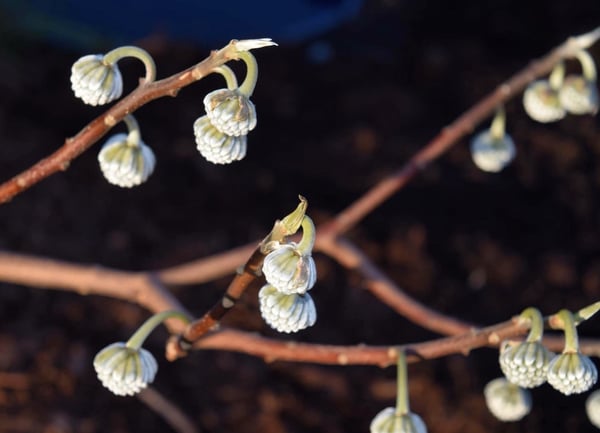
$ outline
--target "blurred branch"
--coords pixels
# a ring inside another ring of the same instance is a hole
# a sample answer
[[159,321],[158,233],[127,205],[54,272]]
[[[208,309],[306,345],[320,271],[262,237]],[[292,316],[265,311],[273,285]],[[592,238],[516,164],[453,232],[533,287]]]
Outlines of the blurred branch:
[[152,387],[148,387],[135,396],[152,410],[162,417],[177,433],[199,433],[199,429],[196,428],[194,424],[187,415],[183,412],[174,404]]

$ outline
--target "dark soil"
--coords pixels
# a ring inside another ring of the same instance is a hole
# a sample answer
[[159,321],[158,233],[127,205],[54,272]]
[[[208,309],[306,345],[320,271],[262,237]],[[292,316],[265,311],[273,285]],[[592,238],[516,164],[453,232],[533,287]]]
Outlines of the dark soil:
[[[137,112],[144,138],[158,156],[157,170],[144,186],[127,191],[108,185],[97,168],[96,149],[84,154],[65,172],[53,176],[1,208],[1,249],[129,270],[158,269],[215,253],[261,238],[275,221],[295,206],[299,192],[310,200],[310,213],[317,222],[325,221],[386,175],[400,166],[438,131],[510,75],[569,36],[587,31],[600,24],[599,1],[411,2],[371,0],[357,19],[314,41],[258,51],[261,74],[255,95],[260,125],[250,136],[247,159],[229,166],[213,166],[197,155],[191,125],[203,112],[202,97],[222,83],[213,76],[184,91],[177,98],[158,100]],[[498,175],[482,173],[471,163],[466,139],[348,234],[392,279],[417,299],[449,315],[485,325],[502,321],[532,305],[549,314],[561,308],[576,309],[600,299],[600,125],[596,116],[570,117],[551,125],[536,124],[526,116],[518,100],[507,105],[508,129],[518,146],[518,156],[511,166]],[[103,388],[94,375],[91,359],[101,347],[127,337],[147,316],[147,311],[120,301],[3,284],[0,288],[0,432],[87,433],[170,432],[164,421],[135,398],[118,398]],[[167,334],[163,329],[152,336],[147,347],[159,358],[160,368],[154,387],[179,405],[204,432],[366,432],[373,415],[394,402],[394,369],[273,363],[234,353],[199,352],[172,365],[160,357]],[[0,171],[5,180],[54,150],[102,109],[85,106],[72,96],[69,84],[70,64],[83,54],[12,34],[0,41]],[[565,397],[546,385],[533,391],[534,411],[520,423],[502,424],[487,411],[481,391],[487,382],[500,375],[496,350],[482,349],[465,356],[454,356],[409,367],[412,409],[423,417],[431,433],[520,432],[593,432],[584,414],[584,396]],[[364,290],[360,280],[326,257],[316,255],[319,279],[313,293],[319,316],[316,326],[293,337],[297,340],[337,344],[397,344],[435,338],[397,315]],[[198,47],[150,37],[144,46],[154,54],[162,77],[202,60],[211,47]],[[192,311],[201,314],[220,296],[228,279],[173,291]],[[231,316],[228,323],[276,337],[259,318],[254,291]],[[308,53],[326,44],[334,56],[323,64],[309,61]],[[132,61],[121,69],[131,90],[140,67]],[[580,327],[583,336],[600,336],[599,319]],[[600,60],[599,44],[591,52]]]

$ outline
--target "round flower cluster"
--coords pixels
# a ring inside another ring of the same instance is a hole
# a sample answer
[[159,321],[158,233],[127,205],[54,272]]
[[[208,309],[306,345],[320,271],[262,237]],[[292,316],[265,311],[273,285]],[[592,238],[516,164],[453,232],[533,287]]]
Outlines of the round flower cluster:
[[529,342],[526,341],[515,345],[509,342],[505,342],[501,347],[499,361],[502,371],[509,381],[523,388],[531,388],[536,387],[546,382],[549,362],[555,355],[546,349],[542,344],[537,341]]
[[414,413],[410,412],[406,414],[397,414],[395,407],[388,407],[379,412],[372,421],[370,425],[370,433],[427,433],[427,429],[425,424],[420,416]]
[[265,257],[262,268],[267,284],[262,287],[259,293],[259,300],[261,315],[268,324],[278,331],[287,333],[296,332],[311,326],[316,322],[316,308],[311,296],[307,293],[314,285],[316,281],[316,269],[314,260],[311,255],[314,244],[315,230],[314,225],[308,216],[304,216],[302,223],[303,235],[300,243],[279,244],[275,245],[273,250]]
[[493,380],[486,385],[484,389],[484,395],[487,407],[494,416],[502,421],[517,421],[521,419],[530,412],[532,405],[531,395],[529,391],[524,389],[502,377]]
[[153,151],[141,140],[132,140],[130,135],[122,133],[113,136],[104,144],[98,155],[98,159],[102,173],[111,184],[126,188],[130,188],[144,183],[152,173],[155,167],[156,161]]

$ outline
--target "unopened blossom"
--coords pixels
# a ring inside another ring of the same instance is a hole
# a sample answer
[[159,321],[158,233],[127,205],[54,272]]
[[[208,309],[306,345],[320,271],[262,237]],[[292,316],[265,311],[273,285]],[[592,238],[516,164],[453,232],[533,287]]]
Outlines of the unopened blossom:
[[103,55],[86,55],[75,62],[72,67],[70,79],[75,96],[81,99],[87,104],[95,106],[105,104],[117,99],[121,96],[123,88],[123,82],[121,74],[116,63],[109,63],[105,61]]
[[370,424],[370,433],[427,433],[427,429],[425,424],[419,415],[411,412],[404,414],[398,414],[394,407],[388,407],[377,414]]
[[240,160],[245,157],[247,148],[247,139],[246,135],[232,136],[226,134],[218,130],[211,122],[207,116],[202,116],[195,121],[194,126],[194,133],[198,151],[207,160],[215,164],[228,164],[234,161]]
[[591,423],[596,427],[600,429],[600,390],[596,390],[590,394],[586,400],[586,405],[585,403],[586,411],[587,415]]
[[500,137],[495,137],[489,129],[476,135],[471,142],[470,150],[473,161],[481,170],[489,172],[498,172],[505,168],[514,158],[516,154],[516,148],[513,140],[508,134],[504,134]]
[[550,385],[559,391],[566,395],[577,394],[582,393],[588,390],[596,383],[598,376],[597,368],[590,358],[578,352],[565,352],[555,357],[550,363],[548,371],[547,380]]
[[546,349],[540,342],[536,341],[531,342],[525,341],[515,344],[507,343],[502,346],[499,358],[499,362],[503,373],[509,381],[523,388],[531,388],[536,387],[542,384],[546,381],[549,363],[554,356],[554,354]]
[[521,419],[530,412],[532,404],[531,395],[529,391],[524,389],[502,377],[491,381],[484,387],[484,395],[487,407],[494,416],[502,421],[517,421]]
[[591,81],[582,76],[568,76],[559,91],[559,100],[563,107],[569,112],[577,115],[590,114],[594,114],[598,111],[599,99],[597,85],[596,81]]
[[204,104],[207,115],[212,125],[218,130],[230,136],[239,136],[246,135],[255,128],[257,121],[255,105],[250,100],[248,96],[243,93],[238,89],[218,89],[209,93],[204,99]]
[[548,80],[539,80],[530,84],[525,91],[523,97],[523,104],[526,112],[532,119],[542,123],[547,123],[557,121],[561,119],[566,115],[566,111],[561,102],[556,88],[553,88]]
[[313,325],[316,321],[316,308],[314,302],[308,293],[302,294],[284,294],[270,284],[265,284],[259,292],[259,304],[261,314],[266,323],[279,332],[288,333],[297,332]]
[[106,142],[99,153],[98,158],[101,170],[103,174],[109,183],[122,187],[128,188],[139,185],[146,181],[154,170],[156,161],[153,151],[141,140],[132,141],[127,134],[121,133],[113,136]]

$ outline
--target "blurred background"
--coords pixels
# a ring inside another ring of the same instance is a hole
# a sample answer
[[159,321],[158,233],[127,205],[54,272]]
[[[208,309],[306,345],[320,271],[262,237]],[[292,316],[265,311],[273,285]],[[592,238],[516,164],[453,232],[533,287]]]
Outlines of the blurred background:
[[[448,123],[523,66],[569,37],[600,25],[600,5],[597,0],[565,1],[320,0],[193,2],[189,0],[104,2],[0,0],[0,172],[4,181],[53,151],[103,110],[84,105],[72,95],[69,80],[71,64],[82,55],[107,51],[119,44],[138,44],[154,55],[160,78],[184,69],[234,38],[271,37],[281,45],[256,51],[261,73],[253,99],[258,111],[258,126],[249,136],[248,157],[227,167],[205,162],[195,149],[192,123],[204,113],[202,98],[224,83],[212,75],[181,92],[178,97],[157,100],[136,112],[144,139],[157,155],[157,169],[145,185],[127,191],[110,185],[102,177],[96,159],[98,144],[70,166],[0,208],[0,249],[128,270],[158,269],[209,255],[262,238],[274,221],[294,207],[299,193],[309,198],[309,213],[317,223],[326,221],[403,163]],[[556,124],[542,125],[529,120],[518,99],[507,105],[507,128],[519,148],[516,160],[500,174],[485,174],[472,165],[467,138],[348,234],[389,276],[415,298],[445,313],[484,325],[503,321],[532,304],[548,314],[564,307],[575,309],[600,299],[600,125],[596,116],[569,116]],[[119,398],[104,389],[95,377],[91,362],[97,350],[114,341],[126,339],[148,315],[142,308],[115,300],[0,284],[0,432],[87,433],[165,432],[169,425],[135,398]],[[161,358],[166,332],[162,329],[151,336],[148,345],[161,364],[154,386],[188,413],[202,432],[365,432],[376,413],[395,402],[395,370],[372,367],[331,367],[286,363],[267,364],[246,355],[203,351],[171,364]],[[481,391],[487,382],[500,375],[496,350],[484,349],[471,353],[410,366],[411,409],[422,416],[431,433],[594,431],[584,412],[585,395],[566,397],[545,386],[533,391],[534,411],[520,423],[502,424],[487,411]],[[426,340],[436,336],[405,321],[364,290],[360,279],[321,254],[316,256],[319,280],[312,293],[320,316],[315,327],[294,336],[296,340],[337,344],[396,344]],[[172,290],[194,313],[201,314],[217,300],[230,279],[226,278],[208,284]],[[254,289],[228,318],[226,324],[276,337],[259,317]],[[121,62],[126,90],[132,90],[144,70],[134,60]],[[599,319],[581,326],[581,335],[600,337]],[[599,44],[590,53],[600,60]]]

